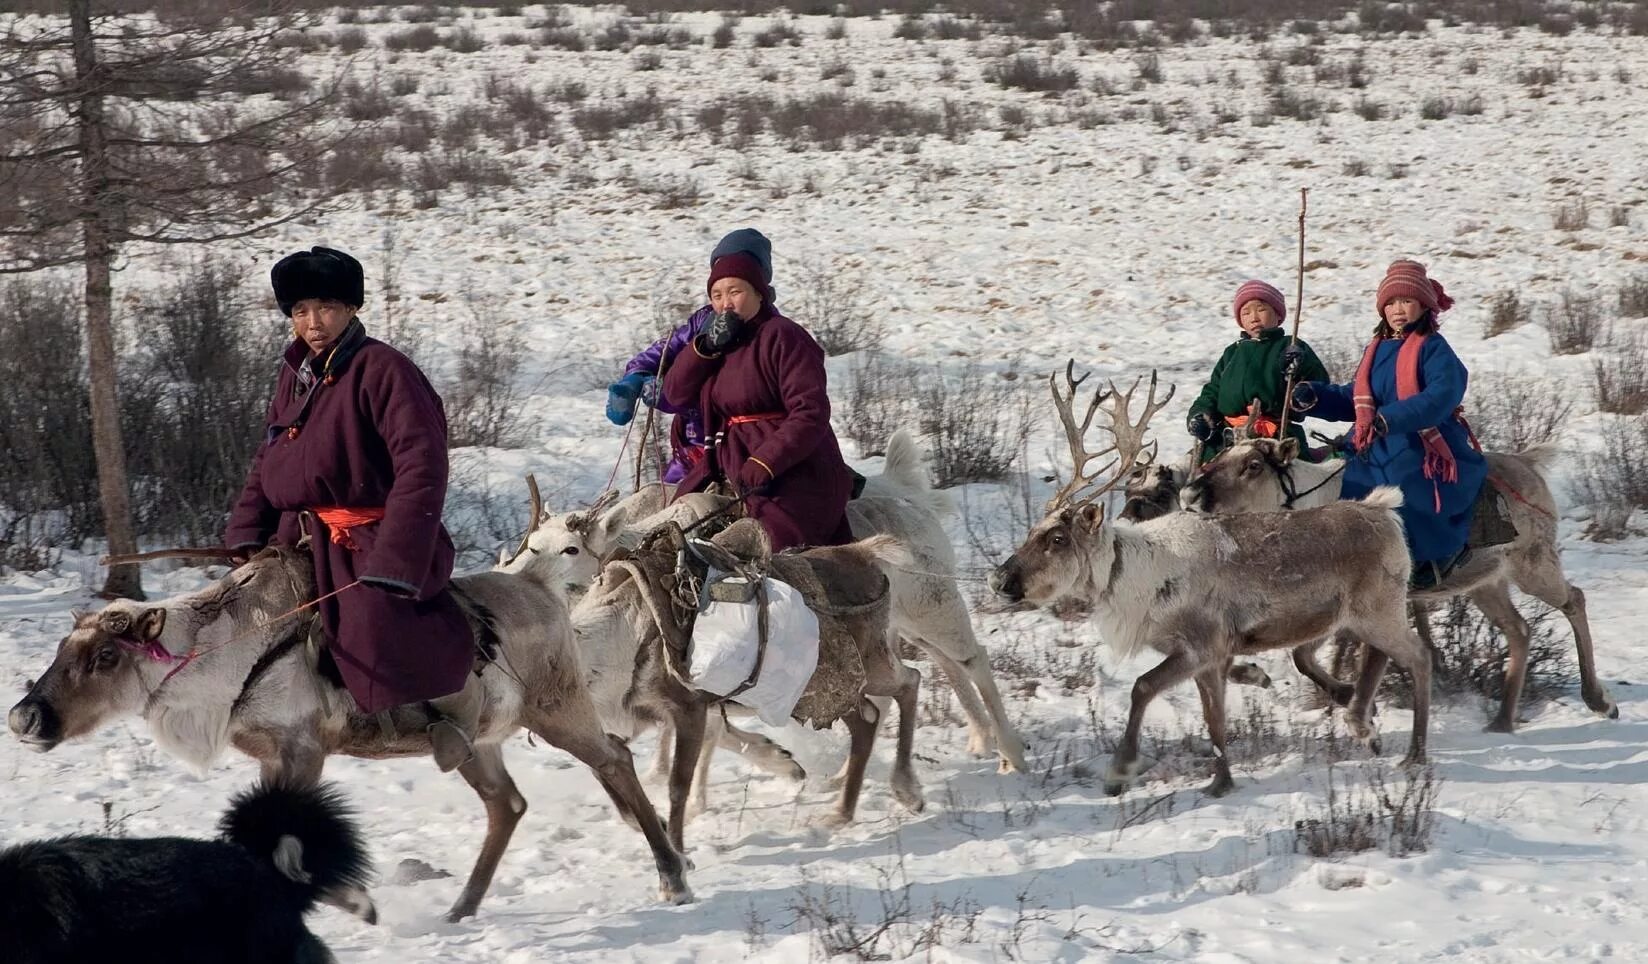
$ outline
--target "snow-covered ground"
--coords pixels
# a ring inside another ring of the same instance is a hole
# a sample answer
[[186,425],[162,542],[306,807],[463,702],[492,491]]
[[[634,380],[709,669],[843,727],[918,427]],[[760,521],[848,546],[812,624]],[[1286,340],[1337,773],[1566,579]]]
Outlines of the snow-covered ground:
[[[1003,41],[896,41],[893,20],[848,20],[845,39],[826,39],[827,19],[801,18],[802,46],[752,50],[747,19],[734,50],[660,49],[662,69],[634,72],[634,54],[492,45],[479,53],[362,54],[422,82],[412,99],[439,116],[475,107],[488,73],[536,86],[582,82],[595,100],[652,89],[684,120],[680,131],[633,131],[587,146],[574,134],[504,156],[519,184],[387,216],[381,194],[243,247],[248,276],[262,276],[275,253],[317,242],[357,253],[375,276],[386,226],[396,226],[404,300],[433,368],[451,365],[469,303],[515,327],[531,352],[521,378],[529,438],[515,450],[462,452],[468,470],[502,488],[535,470],[569,507],[595,496],[612,469],[622,436],[601,417],[604,376],[659,328],[658,305],[698,303],[708,249],[725,229],[756,224],[773,238],[780,296],[815,267],[854,282],[887,328],[887,352],[929,366],[1046,371],[1068,359],[1117,379],[1159,367],[1181,390],[1156,427],[1165,451],[1181,452],[1184,405],[1234,331],[1227,298],[1243,278],[1267,277],[1292,295],[1298,188],[1312,189],[1304,336],[1317,344],[1351,344],[1371,326],[1371,294],[1388,260],[1418,257],[1460,302],[1443,329],[1474,372],[1535,372],[1578,403],[1555,482],[1563,492],[1598,426],[1587,355],[1552,357],[1539,323],[1484,340],[1490,299],[1505,288],[1541,303],[1569,288],[1613,306],[1615,286],[1648,267],[1647,38],[1434,28],[1428,38],[1376,41],[1330,33],[1318,53],[1325,64],[1364,54],[1366,89],[1312,85],[1312,66],[1288,67],[1292,88],[1342,105],[1314,122],[1251,123],[1265,103],[1258,43],[1217,39],[1158,51],[1164,80],[1133,89],[1134,54],[1059,50],[1054,61],[1080,70],[1084,88],[1053,97],[1003,90],[980,77]],[[1569,579],[1587,591],[1600,671],[1621,709],[1618,722],[1588,714],[1574,689],[1525,709],[1528,722],[1515,737],[1480,733],[1487,714],[1474,698],[1446,703],[1433,721],[1437,826],[1428,851],[1399,859],[1377,851],[1322,860],[1296,849],[1296,823],[1321,817],[1331,772],[1310,737],[1336,725],[1300,705],[1301,681],[1280,659],[1266,661],[1277,688],[1233,691],[1232,715],[1253,738],[1237,747],[1239,790],[1220,801],[1202,798],[1200,707],[1188,687],[1158,702],[1149,726],[1167,761],[1120,801],[1096,783],[1140,663],[1117,664],[1088,627],[1037,614],[976,615],[1031,751],[1031,773],[1007,776],[965,754],[965,734],[941,688],[926,686],[917,753],[929,807],[919,816],[897,811],[887,791],[884,741],[855,825],[826,838],[807,824],[831,799],[822,781],[845,757],[845,734],[778,731],[812,775],[800,789],[725,757],[715,765],[711,811],[688,828],[697,904],[659,906],[648,853],[586,772],[557,751],[512,740],[507,758],[530,808],[477,919],[444,923],[458,878],[403,882],[396,865],[412,858],[462,878],[479,845],[481,809],[466,785],[423,762],[333,761],[328,770],[364,814],[381,873],[379,928],[323,911],[313,923],[344,961],[799,960],[825,957],[825,918],[861,937],[894,920],[865,953],[939,960],[1441,960],[1648,960],[1648,790],[1648,656],[1636,646],[1648,606],[1648,542],[1583,542],[1572,510],[1562,524]],[[2,842],[119,824],[130,835],[208,834],[226,798],[256,773],[236,757],[199,780],[159,753],[140,726],[126,723],[40,758],[1,738]],[[697,132],[693,112],[735,93],[792,96],[842,87],[820,75],[839,62],[853,71],[852,97],[1027,109],[1040,125],[1009,139],[987,128],[960,140],[892,138],[866,150],[796,152],[759,136],[738,152]],[[58,572],[0,578],[0,680],[13,689],[42,669],[97,578],[88,557],[72,554]],[[970,485],[952,529],[971,579],[1016,538],[1010,486]],[[696,180],[699,203],[665,211],[634,185],[666,176]],[[1475,97],[1482,113],[1422,121],[1423,99]],[[1045,421],[1030,449],[1032,487],[1059,465]],[[1565,77],[1535,98],[1517,76],[1531,65],[1562,66]],[[1380,724],[1392,753],[1406,742],[1408,714],[1382,705]],[[151,591],[181,591],[201,584],[197,571],[153,572]],[[1554,210],[1584,199],[1590,227],[1555,231]],[[1354,751],[1330,779],[1362,787],[1370,771]],[[483,37],[523,29],[527,18],[475,19]],[[1400,114],[1369,121],[1349,108],[1362,96]],[[678,25],[706,36],[719,18],[680,17]],[[160,270],[137,251],[126,279]],[[1083,127],[1073,117],[1102,110],[1113,122]],[[1305,39],[1277,35],[1272,57]],[[582,12],[587,27],[614,15]]]

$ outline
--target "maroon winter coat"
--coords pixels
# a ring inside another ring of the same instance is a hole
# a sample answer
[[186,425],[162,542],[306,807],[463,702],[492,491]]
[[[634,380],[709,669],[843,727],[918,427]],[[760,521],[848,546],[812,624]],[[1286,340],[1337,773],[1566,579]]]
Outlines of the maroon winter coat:
[[[223,543],[232,548],[262,547],[272,540],[295,546],[307,521],[318,593],[327,594],[360,578],[363,582],[320,605],[327,640],[346,687],[364,712],[373,713],[401,704],[443,696],[461,690],[473,661],[474,643],[467,621],[447,589],[456,552],[441,519],[448,477],[446,422],[440,399],[413,361],[372,337],[355,321],[344,333],[330,362],[331,378],[315,380],[307,391],[298,375],[310,352],[298,339],[286,351],[268,418],[265,442],[255,455],[245,488],[231,512]],[[356,549],[334,543],[321,520],[298,512],[319,507],[383,508],[383,520],[350,529]]]
[[[714,480],[736,480],[746,460],[753,456],[770,469],[774,477],[761,496],[746,496],[746,514],[760,521],[772,540],[774,551],[805,545],[835,545],[852,541],[845,514],[853,482],[832,430],[823,351],[802,327],[764,306],[751,322],[755,329],[725,355],[705,357],[692,345],[678,354],[664,377],[664,398],[677,408],[695,406],[702,412],[708,439],[725,432],[708,457],[693,465],[677,488],[677,495],[698,490]],[[740,416],[767,416],[754,421],[729,423]]]

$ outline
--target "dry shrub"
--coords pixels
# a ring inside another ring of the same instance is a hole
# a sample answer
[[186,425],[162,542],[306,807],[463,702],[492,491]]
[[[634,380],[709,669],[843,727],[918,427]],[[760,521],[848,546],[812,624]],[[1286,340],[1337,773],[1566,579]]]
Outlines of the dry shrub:
[[1553,225],[1556,230],[1568,232],[1576,231],[1588,228],[1590,221],[1590,212],[1586,201],[1582,198],[1563,203],[1553,214]]
[[441,44],[441,36],[435,28],[426,24],[422,24],[389,34],[383,38],[384,49],[391,51],[426,52]]
[[1295,849],[1319,858],[1381,849],[1395,858],[1426,850],[1430,847],[1436,820],[1435,808],[1443,782],[1430,762],[1410,771],[1401,771],[1393,778],[1378,761],[1360,765],[1327,766],[1326,801],[1294,824]]
[[786,44],[790,46],[800,46],[804,40],[800,31],[790,21],[777,21],[755,34],[752,39],[753,45],[758,48],[771,48]]
[[899,428],[914,424],[915,407],[911,392],[918,376],[914,366],[892,359],[877,351],[867,351],[854,356],[849,367],[849,376],[841,405],[834,410],[834,418],[844,436],[858,444],[861,458],[885,454],[887,440]]
[[1596,402],[1600,411],[1616,414],[1635,415],[1648,410],[1648,345],[1640,334],[1619,340],[1610,346],[1610,351],[1603,357],[1593,360],[1593,373]]
[[1601,432],[1603,451],[1582,456],[1574,487],[1582,503],[1591,510],[1592,517],[1585,534],[1589,538],[1601,541],[1616,540],[1628,534],[1630,520],[1635,511],[1648,506],[1648,418],[1641,416],[1612,418]]
[[1527,324],[1531,321],[1531,306],[1521,300],[1517,290],[1513,288],[1503,289],[1496,294],[1492,303],[1489,317],[1484,327],[1484,338],[1491,338]]
[[1535,374],[1511,374],[1485,373],[1472,376],[1466,401],[1467,413],[1473,430],[1487,451],[1515,453],[1554,441],[1566,428],[1575,406],[1573,394],[1565,382]]
[[508,446],[519,440],[522,423],[521,394],[516,384],[525,356],[523,339],[513,325],[492,312],[482,310],[471,302],[463,326],[463,336],[454,378],[442,388],[451,446]]
[[1027,55],[1016,55],[1001,58],[984,68],[983,75],[985,80],[1005,88],[1039,92],[1059,92],[1073,89],[1080,83],[1080,76],[1076,68],[1056,66],[1050,58],[1043,60]]
[[467,27],[462,27],[445,35],[441,41],[442,45],[456,53],[464,54],[477,52],[486,48],[486,42],[479,34]]
[[787,303],[790,315],[804,326],[828,356],[833,357],[857,351],[877,352],[886,338],[884,320],[871,302],[868,292],[851,270],[827,265],[810,265],[803,269],[800,288]]
[[585,140],[594,141],[609,139],[620,131],[636,127],[656,125],[663,122],[667,112],[664,104],[650,91],[638,97],[621,97],[595,105],[580,108],[573,112],[572,123]]
[[1013,368],[999,374],[989,373],[976,361],[970,361],[953,375],[940,370],[927,373],[916,388],[920,404],[919,425],[931,451],[936,486],[941,488],[974,482],[995,482],[1005,479],[1026,449],[1033,421],[1031,396]]
[[1581,294],[1568,288],[1563,293],[1559,302],[1547,307],[1546,321],[1552,352],[1559,355],[1580,354],[1591,350],[1607,333],[1607,327],[1597,296]]
[[1648,273],[1640,273],[1625,281],[1620,287],[1618,293],[1618,311],[1622,317],[1648,317]]
[[858,98],[839,92],[823,92],[778,102],[766,96],[750,95],[722,101],[726,112],[699,118],[719,121],[718,126],[730,125],[741,136],[748,137],[766,130],[796,149],[811,147],[826,151],[871,146],[886,137],[911,138],[937,134],[955,140],[978,126],[976,112],[946,100],[939,109],[924,108],[905,101]]

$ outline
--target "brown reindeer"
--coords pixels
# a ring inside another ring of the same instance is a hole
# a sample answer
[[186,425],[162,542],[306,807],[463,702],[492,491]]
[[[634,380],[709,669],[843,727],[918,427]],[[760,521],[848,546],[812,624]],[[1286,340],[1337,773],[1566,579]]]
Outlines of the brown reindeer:
[[[1407,625],[1404,600],[1410,565],[1397,509],[1401,492],[1382,488],[1367,499],[1301,512],[1235,516],[1172,514],[1146,523],[1107,522],[1100,497],[1123,482],[1123,473],[1101,481],[1104,471],[1135,463],[1144,449],[1144,426],[1157,409],[1154,372],[1144,414],[1136,423],[1128,415],[1133,390],[1099,391],[1079,425],[1071,412],[1079,384],[1070,366],[1064,373],[1069,395],[1061,395],[1057,375],[1050,379],[1055,406],[1070,443],[1075,471],[1020,548],[991,574],[992,587],[1005,598],[1043,605],[1069,596],[1087,600],[1105,641],[1125,656],[1150,647],[1165,657],[1136,681],[1124,736],[1106,773],[1106,791],[1119,794],[1140,771],[1139,738],[1146,708],[1159,693],[1187,679],[1196,681],[1215,754],[1213,779],[1205,792],[1219,796],[1234,786],[1225,753],[1225,682],[1235,656],[1311,645],[1337,631],[1348,629],[1376,650],[1366,662],[1347,718],[1353,733],[1378,752],[1367,710],[1389,658],[1408,668],[1415,680],[1414,724],[1406,764],[1423,760],[1428,716],[1430,665],[1426,651]],[[1109,398],[1113,445],[1090,454],[1083,439],[1096,409]],[[1109,469],[1088,475],[1089,463],[1114,452]]]
[[[275,618],[300,608],[314,594],[308,555],[271,547],[200,592],[152,606],[117,600],[98,613],[79,615],[48,670],[9,713],[9,727],[26,746],[41,752],[86,735],[119,715],[139,715],[147,722],[160,748],[202,770],[230,746],[259,761],[264,779],[311,786],[319,781],[326,756],[337,754],[373,759],[432,754],[423,714],[399,707],[388,721],[358,713],[347,692],[322,679],[305,617]],[[464,691],[480,705],[473,757],[458,770],[486,804],[487,830],[479,857],[448,919],[456,921],[475,913],[526,805],[504,766],[501,743],[522,727],[588,765],[621,814],[646,836],[659,872],[663,899],[678,903],[691,901],[681,858],[639,783],[628,748],[604,732],[583,680],[564,597],[526,578],[495,572],[455,579],[451,588],[466,612],[482,653]],[[199,654],[174,674],[179,656]]]
[[[768,556],[764,532],[754,520],[740,520],[697,551],[715,555],[721,569],[752,566],[799,589],[818,618],[821,634],[818,665],[793,717],[821,728],[839,720],[848,726],[851,748],[837,808],[819,824],[831,828],[852,820],[880,714],[870,697],[891,697],[900,708],[897,750],[891,783],[895,799],[914,812],[925,806],[911,760],[920,674],[897,658],[890,643],[889,583],[882,566],[907,564],[907,554],[895,540],[881,536],[848,545]],[[673,591],[680,577],[676,566],[686,541],[673,523],[648,538],[641,548],[608,564],[572,616],[585,648],[606,647],[615,668],[631,667],[622,703],[625,713],[670,725],[675,737],[669,783],[669,831],[677,849],[682,846],[689,794],[704,745],[706,711],[722,700],[694,688],[683,665],[695,609]]]
[[[1555,451],[1545,446],[1520,453],[1487,453],[1490,485],[1506,494],[1503,500],[1517,535],[1509,543],[1479,548],[1438,586],[1412,595],[1415,619],[1422,637],[1430,644],[1427,609],[1436,602],[1462,594],[1471,600],[1504,636],[1508,647],[1502,703],[1487,731],[1513,733],[1527,668],[1531,629],[1510,598],[1511,584],[1563,613],[1573,630],[1581,678],[1581,696],[1592,711],[1617,719],[1618,709],[1597,677],[1584,593],[1568,581],[1561,563],[1557,524],[1559,509],[1542,470]],[[1211,462],[1181,492],[1182,507],[1197,512],[1266,512],[1328,504],[1339,499],[1344,462],[1312,463],[1299,460],[1296,442],[1253,438],[1235,446]]]

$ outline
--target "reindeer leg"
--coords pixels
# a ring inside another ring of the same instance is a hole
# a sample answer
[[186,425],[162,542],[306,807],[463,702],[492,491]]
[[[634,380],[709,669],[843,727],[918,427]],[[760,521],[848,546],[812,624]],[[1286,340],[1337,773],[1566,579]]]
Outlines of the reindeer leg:
[[734,752],[762,770],[798,782],[806,780],[806,772],[787,749],[765,736],[738,728],[726,720],[723,709],[723,731],[719,740],[719,746]]
[[1618,719],[1619,709],[1598,679],[1595,666],[1593,644],[1587,616],[1585,595],[1582,590],[1567,582],[1553,551],[1547,560],[1543,561],[1533,571],[1517,573],[1516,583],[1520,588],[1563,613],[1574,633],[1581,681],[1581,694],[1588,708],[1611,719]]
[[920,672],[913,668],[898,664],[903,671],[895,697],[900,714],[895,761],[891,776],[892,793],[896,801],[913,813],[923,812],[925,805],[921,787],[913,767],[913,741],[916,724]]
[[530,730],[548,743],[564,750],[589,767],[608,794],[624,808],[633,813],[652,852],[660,878],[660,897],[666,902],[680,904],[691,902],[694,897],[684,878],[685,862],[647,797],[635,772],[632,755],[623,741],[602,731],[596,711],[585,694],[584,699],[562,702],[552,711],[541,708],[529,708],[524,721]]
[[851,823],[856,812],[856,808],[881,715],[873,701],[862,699],[858,710],[847,715],[844,720],[851,738],[850,752],[836,811],[815,820],[813,825],[826,829],[835,829]]
[[688,822],[708,809],[707,789],[714,752],[725,734],[726,726],[724,703],[707,707],[705,715],[705,726],[696,758],[696,767],[686,807],[684,822]]
[[1311,681],[1327,695],[1341,708],[1349,705],[1355,693],[1355,685],[1341,680],[1330,674],[1321,667],[1315,656],[1323,641],[1317,641],[1294,649],[1290,655],[1297,670]]
[[1172,654],[1137,679],[1133,688],[1129,717],[1123,737],[1105,774],[1104,792],[1115,797],[1123,793],[1134,778],[1145,769],[1139,762],[1139,738],[1145,711],[1152,700],[1162,692],[1191,676],[1198,669],[1185,652]]
[[447,915],[448,922],[457,922],[474,914],[494,875],[499,862],[526,807],[526,801],[519,793],[504,765],[501,746],[494,744],[476,744],[472,758],[457,769],[482,799],[487,812],[487,828],[480,853],[460,896]]
[[676,850],[684,853],[684,828],[687,821],[688,798],[691,794],[694,776],[699,764],[700,753],[709,745],[705,739],[707,709],[704,704],[696,702],[682,707],[674,715],[675,743],[673,764],[668,788],[669,804],[669,819],[668,824],[670,839]]
[[[835,774],[829,779],[828,784],[831,789],[840,789],[845,786],[851,770],[853,761],[850,754]],[[885,720],[892,705],[892,701],[889,697],[878,695],[867,695],[876,710],[878,720]]]
[[[979,692],[989,713],[993,729],[992,733],[1000,759],[998,773],[1024,772],[1028,769],[1024,756],[1024,743],[1011,722],[991,669],[986,651],[973,639],[973,645],[975,652],[960,663]],[[967,635],[972,638],[970,624]]]
[[1213,779],[1202,791],[1208,796],[1220,797],[1230,792],[1235,787],[1227,756],[1226,712],[1225,701],[1226,671],[1222,670],[1208,670],[1197,674],[1195,678],[1201,700],[1206,725],[1214,748]]
[[659,731],[656,751],[651,764],[643,778],[648,783],[656,784],[661,783],[666,784],[673,769],[673,751],[675,742],[672,723],[667,717],[656,724]]
[[1509,593],[1509,585],[1501,581],[1479,587],[1469,593],[1469,597],[1493,625],[1501,631],[1507,641],[1507,659],[1505,665],[1501,706],[1495,718],[1484,728],[1489,732],[1512,733],[1517,725],[1520,696],[1525,682],[1531,634],[1530,627],[1517,609]]
[[942,650],[922,639],[914,639],[915,643],[941,669],[956,695],[958,703],[968,723],[969,733],[968,754],[975,757],[988,755],[996,747],[993,731],[969,672]]
[[1382,754],[1382,744],[1370,721],[1374,697],[1382,680],[1390,658],[1385,650],[1363,645],[1364,656],[1361,670],[1352,699],[1345,715],[1346,722],[1353,737],[1364,744],[1374,756]]

